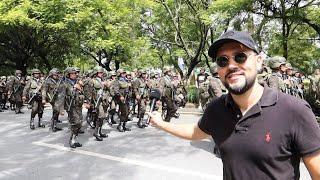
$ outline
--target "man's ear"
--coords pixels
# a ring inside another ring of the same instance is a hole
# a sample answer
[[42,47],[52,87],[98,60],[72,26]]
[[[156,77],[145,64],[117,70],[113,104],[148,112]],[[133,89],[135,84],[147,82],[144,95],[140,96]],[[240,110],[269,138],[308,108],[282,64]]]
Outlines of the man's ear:
[[263,60],[262,56],[259,54],[257,56],[257,61],[256,65],[257,67],[256,68],[258,72],[261,72],[262,68]]

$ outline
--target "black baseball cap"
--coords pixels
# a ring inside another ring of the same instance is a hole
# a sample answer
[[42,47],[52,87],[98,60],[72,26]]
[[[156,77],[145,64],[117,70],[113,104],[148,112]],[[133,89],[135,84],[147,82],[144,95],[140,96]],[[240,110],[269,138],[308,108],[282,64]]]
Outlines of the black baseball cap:
[[216,55],[217,52],[220,47],[227,42],[234,41],[236,41],[242,44],[251,49],[257,53],[259,53],[257,44],[256,44],[251,36],[251,35],[246,32],[242,32],[238,31],[230,30],[221,35],[210,47],[208,51],[208,55],[215,61]]

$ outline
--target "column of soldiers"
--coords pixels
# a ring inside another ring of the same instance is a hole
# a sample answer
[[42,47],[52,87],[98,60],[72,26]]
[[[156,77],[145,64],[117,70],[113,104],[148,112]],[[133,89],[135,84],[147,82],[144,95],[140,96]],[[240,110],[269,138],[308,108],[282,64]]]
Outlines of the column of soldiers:
[[[187,94],[179,75],[174,73],[171,68],[165,67],[162,75],[153,72],[149,73],[145,70],[138,70],[132,73],[121,69],[107,73],[103,68],[97,67],[89,71],[82,78],[80,75],[80,68],[68,67],[62,72],[55,68],[50,71],[47,77],[42,77],[39,69],[32,69],[31,76],[27,81],[20,70],[15,71],[15,76],[9,78],[5,77],[0,77],[0,110],[6,109],[7,100],[10,102],[10,106],[17,114],[23,113],[21,110],[23,102],[28,103],[31,109],[30,122],[30,129],[34,129],[37,127],[43,128],[42,117],[45,103],[50,103],[52,107],[52,116],[50,122],[50,127],[53,132],[62,130],[59,119],[59,115],[63,115],[64,111],[67,112],[70,131],[69,146],[74,148],[83,146],[76,139],[79,134],[84,133],[82,129],[83,123],[82,111],[83,107],[88,108],[86,119],[89,125],[94,129],[92,135],[97,141],[101,141],[109,136],[103,132],[104,119],[112,126],[116,124],[116,129],[120,132],[131,131],[127,123],[132,119],[130,118],[137,110],[137,127],[144,128],[148,126],[146,120],[145,113],[148,108],[150,100],[149,94],[152,89],[159,89],[161,93],[161,97],[163,116],[165,121],[170,122],[171,118],[180,116],[177,112],[178,108],[184,106],[187,102],[186,98]],[[281,91],[306,100],[310,103],[316,114],[319,115],[320,103],[320,71],[318,68],[313,75],[309,77],[302,77],[301,73],[288,64],[284,58],[276,56],[267,60],[265,65],[259,75],[258,79],[261,84],[275,88]],[[228,92],[219,79],[216,65],[212,64],[210,68],[210,74],[206,74],[204,67],[197,77],[197,86],[199,90],[200,102],[204,110],[209,102]],[[35,124],[35,118],[38,113],[38,120]],[[158,109],[160,105],[158,102],[155,108]]]

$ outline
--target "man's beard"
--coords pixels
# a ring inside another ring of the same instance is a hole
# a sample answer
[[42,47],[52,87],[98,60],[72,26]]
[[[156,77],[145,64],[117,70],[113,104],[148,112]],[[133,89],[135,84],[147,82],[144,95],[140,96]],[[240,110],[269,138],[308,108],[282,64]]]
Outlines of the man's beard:
[[[239,82],[242,83],[238,85],[238,83],[234,85],[230,85],[226,80],[223,83],[226,88],[231,94],[238,95],[244,94],[246,92],[254,85],[256,79],[256,75],[252,77],[249,77],[249,78],[243,75],[245,77],[245,81],[243,82]],[[231,70],[226,74],[225,79],[228,79],[226,78],[229,74],[234,73],[240,71],[236,69],[232,69],[234,70]],[[240,81],[241,81],[241,79],[237,80]]]

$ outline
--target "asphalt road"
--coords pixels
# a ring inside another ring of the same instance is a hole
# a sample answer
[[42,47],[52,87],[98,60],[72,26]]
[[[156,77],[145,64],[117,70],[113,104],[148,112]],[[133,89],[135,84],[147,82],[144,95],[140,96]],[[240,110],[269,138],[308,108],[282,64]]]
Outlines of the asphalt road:
[[[96,141],[92,136],[93,130],[85,125],[85,134],[79,135],[78,140],[83,144],[82,148],[70,149],[68,145],[69,132],[66,115],[61,117],[63,130],[55,133],[51,132],[48,126],[51,115],[51,109],[46,107],[44,115],[44,120],[47,127],[45,128],[30,130],[29,125],[30,110],[24,109],[25,114],[16,114],[11,111],[0,112],[0,179],[11,180],[60,180],[64,179],[69,180],[106,180],[150,180],[175,180],[179,179],[188,180],[217,179],[222,179],[222,161],[213,154],[213,144],[212,140],[197,141],[187,141],[172,136],[153,127],[149,127],[145,129],[140,129],[136,127],[137,118],[129,123],[133,131],[122,133],[118,132],[115,128],[105,124],[103,129],[110,136],[101,142]],[[197,122],[200,116],[189,113],[181,114],[180,119],[173,119],[172,123],[190,123]],[[303,164],[301,164],[301,179],[311,179],[307,171]]]

